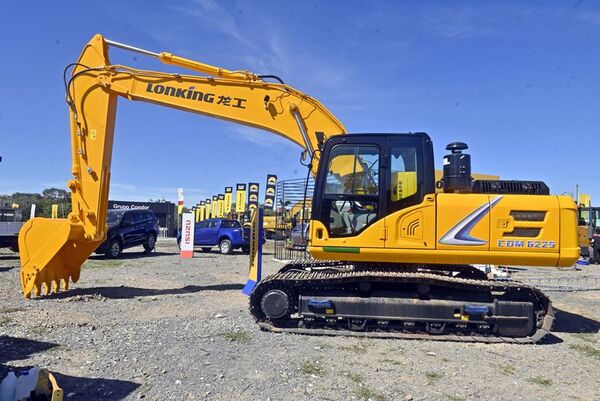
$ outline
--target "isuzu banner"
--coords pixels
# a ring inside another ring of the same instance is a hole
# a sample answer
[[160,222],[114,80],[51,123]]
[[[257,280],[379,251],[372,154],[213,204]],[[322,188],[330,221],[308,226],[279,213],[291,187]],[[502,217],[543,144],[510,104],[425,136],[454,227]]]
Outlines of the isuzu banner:
[[232,199],[233,187],[225,187],[224,202],[224,214],[225,216],[229,216],[232,210]]
[[259,183],[249,183],[248,186],[249,191],[248,204],[248,208],[250,212],[251,215],[253,213],[252,212],[258,208],[259,187]]
[[245,212],[246,208],[246,184],[238,184],[240,183],[236,184],[236,198],[235,209],[236,213],[241,214]]
[[217,217],[222,218],[224,215],[224,204],[225,196],[224,194],[220,194],[219,193],[218,198]]
[[267,174],[267,182],[265,192],[265,196],[264,205],[265,209],[273,209],[276,194],[277,176],[273,174]]
[[180,258],[192,258],[194,249],[194,213],[182,213],[182,224],[180,248]]

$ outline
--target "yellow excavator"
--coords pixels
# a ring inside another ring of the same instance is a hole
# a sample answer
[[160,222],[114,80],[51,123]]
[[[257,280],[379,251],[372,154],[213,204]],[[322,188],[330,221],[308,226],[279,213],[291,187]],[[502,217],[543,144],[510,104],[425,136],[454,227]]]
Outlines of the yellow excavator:
[[[317,100],[284,84],[278,77],[223,69],[164,52],[156,53],[109,40],[98,34],[86,44],[69,77],[65,69],[65,93],[70,112],[73,179],[67,184],[72,193],[72,210],[67,219],[35,218],[26,223],[20,233],[22,287],[25,297],[61,290],[79,279],[81,265],[105,238],[107,206],[117,98],[153,103],[257,127],[289,139],[302,147],[305,163],[316,179],[311,209],[309,250],[314,259],[291,263],[259,282],[250,296],[250,311],[263,329],[300,333],[423,338],[496,342],[536,342],[550,330],[554,314],[550,300],[538,290],[521,283],[492,281],[470,264],[532,265],[553,267],[572,265],[578,257],[576,205],[569,196],[552,196],[544,183],[531,181],[472,181],[467,146],[459,141],[446,147],[451,153],[444,157],[444,178],[435,183],[433,145],[426,133],[390,134],[347,134],[343,125]],[[141,70],[109,62],[109,47],[137,52],[194,72],[190,75]],[[436,193],[436,184],[444,191]]]

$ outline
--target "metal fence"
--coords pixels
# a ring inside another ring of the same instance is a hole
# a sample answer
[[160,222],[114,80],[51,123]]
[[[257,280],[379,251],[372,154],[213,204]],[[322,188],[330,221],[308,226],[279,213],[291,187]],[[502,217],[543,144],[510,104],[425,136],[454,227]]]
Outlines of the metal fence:
[[275,247],[275,258],[281,260],[288,260],[307,259],[310,257],[306,248],[309,230],[309,223],[312,206],[312,199],[314,188],[314,180],[309,178],[307,183],[307,179],[296,179],[284,180],[277,183],[276,198],[275,202],[276,208],[276,229],[274,237]]

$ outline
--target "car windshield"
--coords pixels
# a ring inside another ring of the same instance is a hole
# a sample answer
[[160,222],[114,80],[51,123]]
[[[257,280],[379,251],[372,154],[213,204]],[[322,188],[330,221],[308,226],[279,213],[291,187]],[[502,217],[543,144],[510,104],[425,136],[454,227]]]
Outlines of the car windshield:
[[222,228],[240,228],[241,226],[239,222],[234,220],[224,220],[221,225]]
[[123,212],[121,211],[111,211],[109,210],[107,214],[107,224],[111,224],[119,222],[122,216],[123,216]]

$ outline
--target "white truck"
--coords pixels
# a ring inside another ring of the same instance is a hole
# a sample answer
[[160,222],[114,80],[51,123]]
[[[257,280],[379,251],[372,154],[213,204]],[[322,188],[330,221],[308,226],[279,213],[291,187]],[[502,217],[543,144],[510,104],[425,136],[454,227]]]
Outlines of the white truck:
[[6,208],[0,208],[0,248],[10,248],[13,252],[18,252],[18,234],[23,224],[22,219],[22,214],[20,209]]

